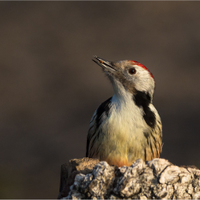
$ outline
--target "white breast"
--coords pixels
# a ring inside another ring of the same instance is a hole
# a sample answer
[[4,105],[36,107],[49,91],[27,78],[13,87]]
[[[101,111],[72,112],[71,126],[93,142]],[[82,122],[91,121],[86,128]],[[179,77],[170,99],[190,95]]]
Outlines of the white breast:
[[103,144],[105,144],[104,149],[104,154],[112,154],[112,152],[116,154],[128,155],[131,147],[135,149],[133,151],[137,152],[141,148],[141,144],[144,139],[144,131],[147,131],[149,128],[144,119],[143,118],[143,109],[136,106],[131,96],[132,95],[123,96],[123,98],[118,98],[115,94],[112,98],[112,106],[108,116],[104,116],[102,121],[104,121],[101,127],[103,132],[102,137]]
[[117,132],[123,132],[123,134],[128,134],[129,136],[131,131],[132,135],[130,136],[135,137],[142,131],[142,133],[145,129],[149,129],[143,118],[143,109],[136,106],[132,98],[132,97],[127,95],[126,97],[122,98],[118,98],[115,96],[113,96],[112,101],[112,105],[110,114],[107,119],[108,130],[109,129],[114,129],[116,133]]

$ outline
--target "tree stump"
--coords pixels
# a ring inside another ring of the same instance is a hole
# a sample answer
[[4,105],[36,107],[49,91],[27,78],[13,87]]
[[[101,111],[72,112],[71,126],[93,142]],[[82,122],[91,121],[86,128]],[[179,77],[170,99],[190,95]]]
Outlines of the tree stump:
[[61,170],[61,177],[60,192],[58,198],[71,199],[200,199],[200,170],[193,167],[179,167],[174,165],[165,159],[157,158],[147,162],[145,162],[141,159],[139,159],[133,163],[130,167],[124,166],[119,168],[116,166],[110,166],[107,162],[103,161],[99,162],[97,159],[83,158],[81,159],[75,159],[71,160],[66,164],[62,165]]

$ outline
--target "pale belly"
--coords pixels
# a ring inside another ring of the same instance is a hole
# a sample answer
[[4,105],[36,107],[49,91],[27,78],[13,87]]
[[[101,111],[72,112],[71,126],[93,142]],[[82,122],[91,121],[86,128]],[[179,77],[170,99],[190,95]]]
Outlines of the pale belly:
[[143,126],[138,126],[139,122],[133,118],[126,119],[122,116],[118,116],[113,114],[105,123],[102,127],[102,132],[101,136],[100,141],[102,141],[101,146],[99,153],[101,160],[106,160],[109,164],[113,165],[122,166],[124,165],[129,166],[136,160],[140,158],[144,159],[145,155],[145,153],[144,148],[146,140],[143,133],[145,127]]

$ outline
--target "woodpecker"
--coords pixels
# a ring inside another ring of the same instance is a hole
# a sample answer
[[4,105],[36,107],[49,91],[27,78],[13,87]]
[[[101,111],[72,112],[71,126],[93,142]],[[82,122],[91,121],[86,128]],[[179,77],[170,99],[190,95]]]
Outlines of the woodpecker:
[[116,62],[111,62],[96,56],[95,55],[93,61],[101,67],[111,82],[114,90],[114,95],[101,104],[97,109],[91,119],[87,138],[86,157],[97,158],[101,161],[106,161],[111,165],[115,165],[119,167],[124,166],[129,166],[136,160],[140,158],[147,161],[160,157],[160,153],[162,152],[162,125],[160,117],[157,111],[153,105],[153,98],[155,83],[152,73],[143,65],[136,61],[130,60],[124,60]]

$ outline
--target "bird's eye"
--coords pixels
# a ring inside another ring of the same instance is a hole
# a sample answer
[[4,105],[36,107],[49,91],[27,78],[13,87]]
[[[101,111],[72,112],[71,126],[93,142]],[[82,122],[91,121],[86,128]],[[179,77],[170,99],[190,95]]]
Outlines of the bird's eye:
[[130,70],[129,68],[129,73],[132,75],[136,73],[136,72],[135,68],[131,68]]

